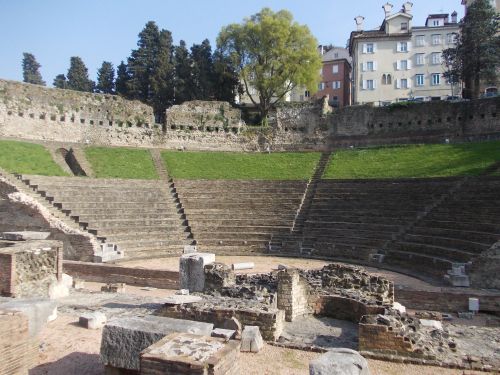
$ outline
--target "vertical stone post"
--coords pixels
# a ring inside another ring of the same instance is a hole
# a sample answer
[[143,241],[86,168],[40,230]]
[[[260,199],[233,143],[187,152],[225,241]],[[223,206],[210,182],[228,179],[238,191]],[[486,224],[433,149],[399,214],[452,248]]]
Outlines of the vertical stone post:
[[309,303],[308,303],[310,292],[310,288],[306,281],[302,279],[296,269],[288,269],[278,272],[277,308],[285,311],[285,320],[289,322],[293,321],[297,317],[310,313]]

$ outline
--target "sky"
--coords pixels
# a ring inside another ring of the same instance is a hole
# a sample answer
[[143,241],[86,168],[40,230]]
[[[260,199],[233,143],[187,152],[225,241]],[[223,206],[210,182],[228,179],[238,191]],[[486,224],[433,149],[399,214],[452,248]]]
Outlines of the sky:
[[[105,60],[112,62],[115,67],[129,56],[132,49],[136,48],[137,36],[149,20],[155,21],[160,28],[171,30],[176,45],[182,39],[190,46],[194,43],[201,43],[206,37],[215,46],[217,35],[223,26],[239,22],[266,7],[276,10],[288,9],[299,23],[307,25],[320,44],[345,46],[351,31],[355,29],[354,17],[361,15],[365,17],[365,30],[379,27],[384,17],[382,6],[387,0],[239,0],[84,0],[0,0],[0,79],[22,80],[22,70],[21,65],[23,52],[31,52],[42,66],[40,72],[49,86],[57,74],[66,74],[71,56],[80,56],[89,70],[89,77],[95,81],[97,70]],[[451,13],[456,10],[462,19],[464,10],[460,0],[413,0],[413,25],[424,25],[427,15],[433,13]],[[391,0],[395,11],[400,9],[405,0]]]

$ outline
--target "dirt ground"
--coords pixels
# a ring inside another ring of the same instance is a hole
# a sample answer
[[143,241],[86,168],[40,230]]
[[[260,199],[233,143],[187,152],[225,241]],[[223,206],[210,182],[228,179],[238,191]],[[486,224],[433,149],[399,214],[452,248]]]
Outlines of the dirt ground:
[[[59,317],[54,321],[47,324],[40,334],[40,347],[37,366],[30,370],[30,375],[101,375],[105,371],[99,360],[99,354],[102,330],[88,330],[78,326],[78,317],[84,312],[98,310],[104,312],[109,319],[118,316],[137,316],[149,314],[161,305],[164,298],[175,293],[175,290],[168,290],[127,286],[125,294],[100,293],[100,288],[103,284],[86,282],[84,290],[77,291],[73,290],[69,296],[60,300]],[[266,345],[263,350],[257,354],[241,353],[239,365],[246,375],[281,375],[308,374],[308,362],[321,354]],[[372,375],[389,375],[482,374],[479,372],[445,369],[434,367],[409,365],[373,360],[368,360],[370,369]],[[248,273],[267,272],[281,264],[305,268],[320,268],[326,263],[321,261],[297,259],[246,257],[217,257],[217,261],[223,262],[227,264],[251,261],[255,263],[255,269],[243,271]],[[127,266],[174,270],[178,268],[178,258],[122,263]],[[375,270],[395,282],[422,286],[422,281],[392,272]],[[349,337],[345,343],[347,347],[353,338]]]

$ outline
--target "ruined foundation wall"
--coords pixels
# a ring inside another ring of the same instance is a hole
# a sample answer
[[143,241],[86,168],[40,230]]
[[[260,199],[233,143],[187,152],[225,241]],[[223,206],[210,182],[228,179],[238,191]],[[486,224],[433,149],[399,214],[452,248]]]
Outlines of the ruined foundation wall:
[[285,311],[285,320],[290,322],[301,316],[306,315],[312,312],[310,305],[311,293],[311,289],[306,280],[301,278],[297,270],[288,269],[278,273],[277,308]]
[[269,128],[252,130],[241,122],[240,110],[233,108],[227,103],[194,101],[170,108],[167,113],[165,124],[154,124],[153,109],[137,101],[128,101],[116,96],[85,93],[68,90],[53,89],[10,81],[0,80],[0,137],[7,137],[41,141],[80,143],[108,146],[128,146],[230,151],[279,151],[324,150],[339,147],[401,143],[443,142],[447,138],[451,141],[465,141],[477,139],[500,138],[500,98],[495,98],[455,103],[445,102],[419,103],[381,108],[365,106],[347,107],[330,112],[323,101],[287,104],[277,107]]

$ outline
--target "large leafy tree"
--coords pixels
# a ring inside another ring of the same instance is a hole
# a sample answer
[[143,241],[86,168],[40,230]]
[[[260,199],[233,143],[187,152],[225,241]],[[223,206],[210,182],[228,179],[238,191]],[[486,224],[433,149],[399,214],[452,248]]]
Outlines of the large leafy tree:
[[[312,92],[316,91],[319,78],[318,72],[321,67],[321,61],[317,49],[317,42],[310,32],[307,26],[301,25],[294,21],[291,13],[285,10],[275,12],[265,7],[258,13],[245,20],[240,24],[232,24],[223,28],[219,34],[217,41],[218,47],[222,53],[233,61],[246,92],[250,99],[260,110],[262,118],[266,121],[270,108],[277,102],[282,101],[289,92],[298,85],[302,85]],[[254,88],[257,94],[252,94]]]
[[194,96],[193,89],[194,86],[192,74],[192,62],[191,57],[184,41],[180,40],[179,46],[175,46],[174,53],[175,79],[175,103],[180,104],[186,101],[192,100]]
[[115,87],[116,93],[124,97],[128,97],[129,96],[128,87],[128,83],[130,79],[130,77],[128,71],[127,66],[122,60],[121,62],[117,68],[117,74],[115,83]]
[[97,81],[96,88],[98,92],[108,94],[114,94],[115,87],[115,83],[114,79],[115,77],[115,73],[113,65],[111,62],[104,61],[101,66],[97,72]]
[[200,100],[206,100],[213,99],[214,85],[214,68],[212,58],[212,51],[210,43],[207,38],[200,44],[194,44],[191,48],[192,69],[193,87],[195,93],[195,97]]
[[65,75],[63,74],[59,74],[54,78],[53,85],[56,88],[62,89],[66,89],[67,87],[67,80]]
[[457,42],[456,47],[443,51],[443,58],[449,69],[443,75],[453,83],[460,79],[465,83],[465,91],[464,96],[468,98],[478,98],[480,95],[480,86],[482,81],[494,84],[498,81],[498,70],[500,67],[500,20],[499,16],[488,0],[476,0],[468,9],[466,15],[460,25],[460,33],[457,38]]
[[76,56],[70,58],[70,67],[67,74],[67,88],[72,90],[88,92],[93,92],[95,85],[93,81],[89,79],[88,74],[88,70],[83,61],[80,57]]
[[23,55],[22,65],[23,73],[23,81],[27,83],[35,84],[45,86],[45,81],[43,81],[42,77],[38,69],[42,66],[36,61],[34,54],[24,52]]

